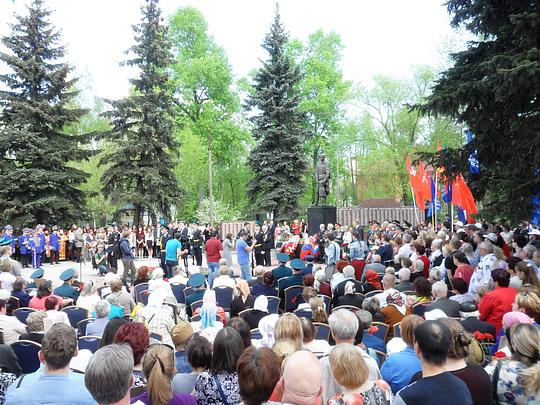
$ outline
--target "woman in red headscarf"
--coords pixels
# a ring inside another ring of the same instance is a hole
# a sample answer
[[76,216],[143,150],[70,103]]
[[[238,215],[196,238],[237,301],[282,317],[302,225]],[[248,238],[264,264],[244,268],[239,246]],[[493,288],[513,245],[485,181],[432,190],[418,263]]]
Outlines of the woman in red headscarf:
[[377,272],[373,270],[367,270],[366,274],[366,282],[364,285],[364,289],[363,293],[369,293],[370,291],[377,290],[382,290],[382,286]]

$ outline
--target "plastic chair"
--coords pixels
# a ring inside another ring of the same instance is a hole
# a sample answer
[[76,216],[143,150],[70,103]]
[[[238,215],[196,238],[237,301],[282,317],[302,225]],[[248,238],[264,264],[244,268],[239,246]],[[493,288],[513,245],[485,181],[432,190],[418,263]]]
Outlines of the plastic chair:
[[248,309],[243,310],[238,313],[238,317],[239,317],[243,319],[245,314],[246,314],[254,310],[252,308],[248,308]]
[[148,290],[149,284],[145,282],[146,283],[141,283],[134,286],[133,288],[133,292],[134,298],[137,303],[141,302],[141,300],[140,293],[145,290]]
[[374,350],[377,355],[378,359],[378,364],[379,368],[382,366],[387,356],[385,353],[377,350]]
[[20,308],[20,302],[19,298],[12,296],[11,296],[8,301],[7,303],[6,310],[8,315],[12,315],[13,311],[19,308]]
[[179,304],[185,304],[185,302],[184,289],[187,287],[183,284],[175,283],[171,284],[170,284],[173,294]]
[[144,290],[139,293],[140,300],[140,304],[141,302],[143,306],[149,305],[148,304],[149,295],[151,294],[151,291],[149,290]]
[[78,332],[81,337],[86,335],[86,328],[89,323],[94,321],[96,319],[94,318],[87,318],[82,320],[77,323],[77,328]]
[[333,312],[339,309],[344,309],[355,312],[356,311],[360,310],[359,309],[358,307],[350,305],[342,305],[340,306],[339,306],[332,308],[332,312]]
[[[197,322],[201,320],[201,318],[200,314],[199,314],[192,316],[190,319],[191,322]],[[221,322],[223,321],[221,317],[222,316],[216,315],[216,320],[217,322]]]
[[302,294],[304,287],[302,286],[292,286],[285,289],[284,292],[285,305],[284,310],[286,312],[292,312],[297,306],[297,304],[292,301],[294,298],[299,296]]
[[330,327],[326,324],[320,323],[316,323],[316,322],[312,324],[315,326],[316,332],[315,339],[320,340],[324,340],[328,341],[330,337]]
[[173,313],[175,324],[179,323],[178,322],[179,314],[179,311],[178,306],[172,303],[168,302],[164,302],[164,305],[170,306],[173,311]]
[[95,353],[99,348],[101,340],[101,337],[97,336],[83,336],[79,338],[78,343],[79,350],[81,350],[85,349],[89,350],[93,353]]
[[156,340],[160,342],[162,342],[163,338],[163,336],[159,333],[150,331],[149,334],[150,338]]
[[393,326],[394,335],[393,333],[394,338],[395,337],[401,337],[400,327],[400,323],[398,323]]
[[79,307],[75,306],[69,306],[62,309],[62,311],[66,313],[70,322],[70,323],[73,328],[77,328],[78,322],[81,322],[80,321],[88,318],[88,311],[84,308]]
[[250,331],[252,341],[254,339],[262,339],[262,334],[260,332],[258,328],[255,328]]
[[13,311],[13,315],[22,323],[26,324],[26,320],[30,313],[35,312],[36,312],[36,310],[32,308],[26,307],[22,307]]
[[431,303],[431,302],[427,303],[419,303],[413,306],[412,307],[412,312],[413,314],[421,316],[423,318],[425,317],[425,313],[427,309],[427,305]]
[[371,334],[385,341],[388,333],[389,327],[387,324],[379,322],[372,322],[372,326],[376,326],[378,330],[375,332]]
[[268,302],[268,310],[269,314],[276,314],[278,313],[279,305],[281,300],[279,297],[271,296],[267,296]]
[[192,313],[192,314],[196,314],[195,313],[197,309],[202,307],[203,303],[203,300],[199,300],[194,302],[190,305]]
[[383,292],[383,290],[374,290],[370,292],[369,291],[366,295],[365,293],[365,298],[373,297],[374,296],[378,294]]
[[187,297],[195,292],[193,288],[191,287],[186,286],[183,291],[184,295],[184,302],[186,302]]
[[318,294],[318,297],[324,302],[326,311],[328,315],[330,312],[331,302],[331,298],[327,296],[322,294]]
[[[104,285],[99,287],[98,286],[97,290],[96,290],[100,298],[103,299],[105,298],[106,297],[104,296],[109,294],[111,290],[109,286],[108,285]],[[105,293],[104,295],[103,291],[107,291],[106,295]]]
[[311,320],[313,315],[312,311],[303,309],[298,309],[292,312],[299,318],[302,317]]
[[224,286],[219,286],[212,289],[215,291],[216,297],[217,305],[221,307],[226,311],[230,311],[230,306],[233,299],[233,295],[234,291],[233,288]]
[[22,370],[22,374],[32,373],[38,370],[40,366],[40,361],[37,353],[41,350],[41,345],[35,342],[26,340],[21,340],[14,342],[11,346],[17,357]]

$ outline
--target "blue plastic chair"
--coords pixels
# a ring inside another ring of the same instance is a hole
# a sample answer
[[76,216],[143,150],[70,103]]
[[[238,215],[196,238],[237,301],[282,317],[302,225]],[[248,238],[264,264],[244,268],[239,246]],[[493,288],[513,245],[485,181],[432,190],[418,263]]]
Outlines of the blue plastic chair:
[[262,335],[259,330],[260,329],[256,328],[250,331],[251,337],[251,339],[262,339]]
[[13,315],[22,323],[26,324],[27,316],[28,318],[29,314],[36,311],[35,309],[27,307],[23,307],[16,309],[13,311]]
[[37,353],[41,350],[41,345],[35,342],[26,340],[20,340],[15,342],[11,346],[16,355],[23,374],[32,373],[38,370],[40,366],[40,361]]
[[66,313],[70,322],[70,323],[73,328],[77,328],[78,323],[82,320],[87,319],[89,316],[87,309],[75,306],[69,306],[62,309],[62,311]]
[[94,321],[96,319],[94,318],[87,318],[82,320],[77,323],[77,329],[80,337],[85,336],[86,336],[86,328],[89,323]]
[[277,297],[273,296],[267,296],[268,302],[268,310],[269,314],[277,314],[278,312],[279,306],[281,299]]
[[378,322],[372,322],[372,326],[376,326],[377,327],[377,331],[370,334],[377,337],[384,341],[385,341],[388,333],[389,327],[389,325],[384,323]]
[[328,315],[330,312],[331,302],[331,298],[323,294],[318,294],[318,297],[324,302],[326,311]]
[[185,302],[184,289],[187,287],[183,284],[175,283],[171,284],[170,284],[173,294],[179,304],[185,304]]
[[162,341],[163,337],[162,335],[156,332],[149,332],[149,334],[150,338],[156,340],[160,342]]
[[197,301],[193,302],[191,305],[192,314],[196,314],[195,313],[197,309],[202,307],[203,303],[202,299]]
[[393,326],[394,336],[395,337],[401,337],[400,324],[401,323],[398,323]]
[[291,312],[295,310],[297,306],[297,304],[293,302],[293,299],[301,295],[303,291],[304,287],[302,286],[293,286],[289,287],[284,290],[285,306],[284,308],[285,312]]
[[149,290],[144,290],[139,293],[140,298],[140,302],[144,305],[143,306],[149,305],[148,304],[149,295],[151,294],[151,291]]
[[230,306],[233,299],[233,295],[234,291],[233,288],[224,286],[219,286],[212,289],[215,291],[216,297],[217,305],[221,307],[226,311],[230,311]]
[[294,311],[294,313],[295,315],[300,318],[301,317],[311,320],[313,315],[312,311],[303,309],[298,309]]
[[97,336],[83,336],[79,338],[78,343],[79,350],[87,349],[94,353],[98,350],[100,345],[101,339],[101,337]]
[[328,341],[330,337],[330,327],[326,324],[320,323],[316,323],[316,322],[312,324],[315,326],[316,332],[315,339],[320,340],[324,340]]
[[142,302],[141,301],[140,293],[145,290],[147,290],[149,286],[148,283],[142,283],[135,285],[133,288],[134,300],[138,303]]

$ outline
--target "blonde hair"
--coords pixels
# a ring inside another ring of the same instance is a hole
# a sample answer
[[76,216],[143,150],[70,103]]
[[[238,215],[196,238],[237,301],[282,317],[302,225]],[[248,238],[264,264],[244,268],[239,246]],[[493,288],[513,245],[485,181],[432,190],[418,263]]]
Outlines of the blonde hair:
[[325,309],[325,305],[321,298],[317,297],[313,297],[309,299],[309,304],[311,308],[312,314],[312,322],[325,323],[329,320]]
[[298,351],[302,349],[302,345],[298,345],[298,342],[288,339],[283,339],[275,342],[272,348],[273,352],[275,353],[281,362],[281,374],[283,374],[284,369],[288,359],[291,355]]
[[300,320],[295,314],[291,313],[284,313],[277,321],[275,327],[275,335],[276,341],[285,339],[289,339],[293,341],[301,348],[303,341],[303,332],[302,325]]
[[172,398],[172,392],[171,381],[174,375],[175,363],[175,359],[174,352],[171,347],[163,344],[152,344],[148,349],[142,360],[142,370],[148,382],[147,387],[148,395],[154,405],[167,405]]
[[538,294],[534,291],[530,291],[526,292],[520,292],[516,295],[515,302],[519,309],[523,309],[529,317],[537,319],[540,315],[540,298]]
[[454,319],[450,318],[443,318],[439,320],[446,325],[449,329],[451,333],[452,337],[452,342],[447,356],[451,359],[465,359],[468,355],[468,347],[473,341],[472,335],[466,332],[460,322]]
[[122,290],[122,280],[119,278],[114,278],[110,283],[110,287],[112,292],[118,292]]
[[338,345],[332,349],[329,356],[329,360],[333,375],[338,383],[347,389],[352,389],[360,387],[366,382],[369,376],[369,372],[365,361],[359,348],[351,345]]
[[407,345],[412,347],[414,344],[414,329],[419,325],[424,322],[424,319],[417,315],[407,315],[401,320],[400,325],[401,338]]
[[536,326],[529,324],[516,324],[511,327],[509,344],[512,354],[512,358],[526,365],[528,368],[520,372],[522,373],[525,391],[528,395],[537,395],[540,391],[540,332]]

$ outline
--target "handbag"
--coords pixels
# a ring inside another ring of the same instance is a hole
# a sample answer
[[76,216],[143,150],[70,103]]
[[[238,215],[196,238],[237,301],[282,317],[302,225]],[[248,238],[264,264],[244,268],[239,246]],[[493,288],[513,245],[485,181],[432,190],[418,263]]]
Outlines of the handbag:
[[225,395],[217,377],[217,375],[213,374],[212,376],[216,384],[219,394],[224,405],[229,405]]
[[500,372],[502,365],[502,360],[498,360],[496,365],[494,371],[492,379],[493,397],[495,405],[496,404],[498,404],[497,392],[497,388],[500,374]]

